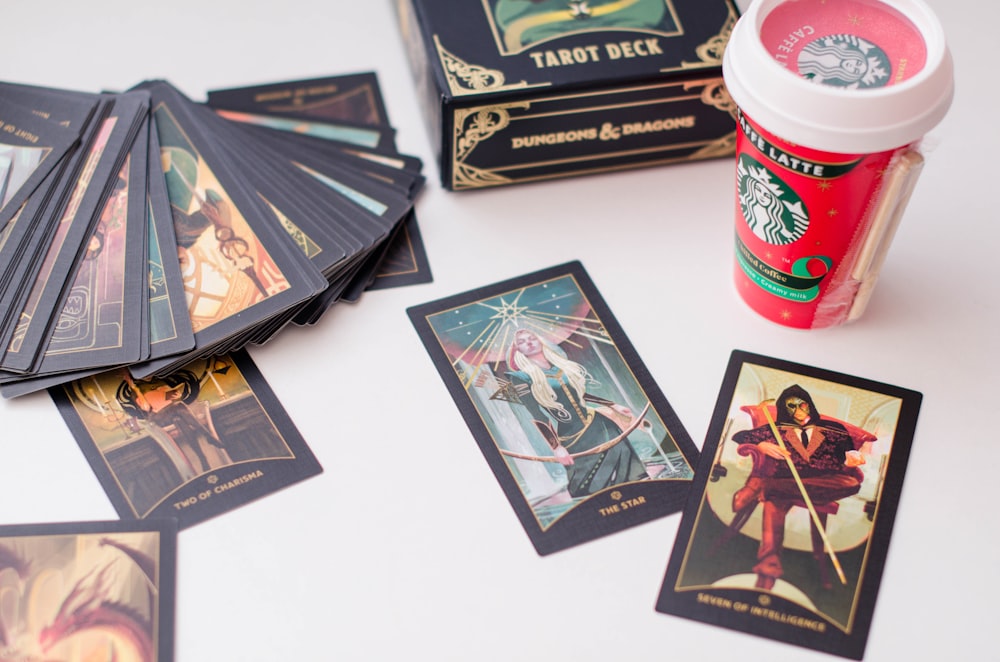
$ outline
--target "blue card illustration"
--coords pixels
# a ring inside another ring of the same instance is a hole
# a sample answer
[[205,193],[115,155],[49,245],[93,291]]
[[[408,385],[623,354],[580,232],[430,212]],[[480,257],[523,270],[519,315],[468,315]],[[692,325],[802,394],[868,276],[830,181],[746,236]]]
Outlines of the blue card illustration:
[[555,551],[678,510],[693,476],[693,464],[697,451],[579,263],[572,263],[411,309],[410,316],[485,455],[540,553]]

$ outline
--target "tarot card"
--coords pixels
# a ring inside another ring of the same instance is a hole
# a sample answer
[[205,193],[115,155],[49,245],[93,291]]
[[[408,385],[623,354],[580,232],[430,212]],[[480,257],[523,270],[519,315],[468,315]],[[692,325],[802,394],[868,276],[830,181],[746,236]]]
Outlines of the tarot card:
[[432,282],[433,277],[414,209],[405,218],[399,231],[392,240],[369,288],[373,290]]
[[147,207],[148,118],[143,120],[143,127],[117,175],[117,179],[89,236],[65,302],[52,331],[35,374],[55,373],[118,365],[138,361],[142,355],[144,314],[135,314],[143,309],[148,290],[144,277],[148,264],[146,251]]
[[580,263],[572,262],[408,309],[408,314],[485,457],[539,554],[555,552],[680,510],[692,481],[698,451]]
[[415,210],[411,209],[409,213],[399,222],[377,254],[371,256],[352,282],[348,284],[339,300],[349,303],[356,303],[365,291],[421,283],[430,281],[431,274],[415,217]]
[[5,349],[2,360],[2,369],[22,373],[31,372],[47,339],[47,335],[68,288],[68,284],[83,253],[80,247],[85,243],[116,180],[116,176],[130,148],[142,119],[148,111],[148,96],[144,94],[106,96],[105,113],[96,118],[83,150],[75,156],[68,172],[75,177],[60,184],[61,191],[44,211],[39,226],[43,238],[39,241],[32,239],[33,250],[22,258],[28,266],[17,289],[15,301],[2,338]]
[[249,124],[226,122],[233,125],[250,140],[258,139],[272,145],[297,160],[309,157],[321,163],[331,163],[342,171],[363,176],[376,185],[389,185],[409,199],[414,198],[426,180],[420,171],[419,159],[415,168],[412,162],[415,157],[404,157],[400,155],[360,149],[350,145],[318,137],[305,132],[290,132]]
[[299,120],[291,118],[238,112],[218,108],[218,113],[222,118],[293,133],[308,133],[314,136],[374,150],[383,150],[391,147],[394,137],[394,131],[389,127],[373,126],[343,122],[335,123],[312,120]]
[[[413,204],[409,183],[398,185],[373,177],[369,178],[359,171],[353,171],[334,160],[301,149],[292,149],[285,152],[293,168],[343,196],[352,212],[350,216],[354,221],[358,232],[375,236],[372,246],[379,245],[391,236],[412,210]],[[278,144],[271,142],[275,148],[279,148]]]
[[4,226],[79,138],[79,132],[38,116],[29,110],[0,97],[0,173],[0,229]]
[[271,115],[305,118],[326,118],[332,120],[348,120],[367,125],[388,124],[388,118],[375,72],[360,72],[335,76],[208,91],[208,104],[214,107]]
[[174,658],[177,525],[174,519],[35,524],[0,526],[0,578],[4,587],[4,608],[0,639],[4,660],[142,660],[150,662],[171,662]]
[[[370,71],[324,78],[284,82],[209,92],[208,105],[228,110],[226,116],[236,121],[243,119],[238,111],[305,120],[322,118],[351,121],[366,125],[388,124],[388,116],[376,75]],[[392,237],[374,278],[370,279],[369,289],[380,289],[429,282],[433,280],[415,213],[412,209],[404,221],[403,228]],[[346,150],[361,159],[418,174],[422,167],[419,160],[401,154],[379,153],[338,145],[341,151]],[[303,120],[295,129],[304,137],[313,136],[312,127]],[[267,123],[247,117],[249,123],[263,125]],[[411,197],[416,195],[423,178],[412,190]]]
[[298,315],[300,311],[318,298],[329,295],[334,284],[357,268],[357,264],[382,239],[380,230],[371,227],[363,228],[358,218],[361,214],[348,208],[351,204],[336,192],[287,164],[283,168],[274,166],[282,163],[281,157],[267,151],[260,146],[247,144],[240,146],[229,144],[228,153],[242,163],[252,159],[262,165],[247,177],[247,183],[266,204],[280,226],[287,232],[289,237],[324,275],[328,282],[327,288],[315,297],[274,317],[266,323],[259,325],[245,341],[260,344],[265,342]]
[[403,229],[406,219],[404,217],[397,226],[393,229],[392,233],[380,247],[378,251],[369,256],[352,281],[348,284],[339,300],[350,303],[356,303],[365,291],[370,288],[389,253],[389,249],[394,245],[394,239]]
[[[275,148],[274,144],[247,133],[242,127],[210,115],[217,125],[213,137],[230,158],[238,162],[253,161],[261,164],[260,168],[244,175],[250,188],[256,192],[281,219],[282,225],[307,256],[324,255],[322,270],[328,277],[338,270],[343,261],[348,261],[376,240],[380,232],[370,227],[371,223],[352,209],[341,193],[335,191],[296,168],[284,151]],[[353,211],[354,218],[347,217]]]
[[328,125],[316,121],[302,120],[289,120],[283,117],[257,115],[221,109],[212,109],[220,118],[250,130],[281,135],[285,139],[304,146],[322,150],[332,158],[355,164],[359,168],[375,167],[383,169],[380,174],[384,175],[396,170],[400,175],[419,176],[422,169],[422,161],[417,157],[399,153],[393,146],[383,147],[368,147],[372,141],[365,136],[365,124],[357,136],[347,133],[341,135],[330,131]]
[[304,122],[311,124],[314,135],[377,149],[393,149],[395,131],[388,123],[384,104],[375,74],[367,72],[339,76],[209,91],[206,103],[228,117],[238,114],[242,121],[286,130],[301,131],[298,127]]
[[[348,196],[350,190],[345,187],[337,188],[297,167],[284,144],[270,135],[266,138],[252,134],[245,127],[223,120],[206,109],[206,125],[213,125],[212,138],[229,159],[236,163],[255,162],[260,166],[242,174],[246,183],[267,205],[294,242],[324,274],[330,284],[323,293],[289,313],[276,316],[268,323],[259,327],[248,340],[259,344],[265,342],[306,307],[320,297],[325,298],[338,291],[336,284],[358,269],[367,255],[383,243],[390,233],[392,206],[380,203],[376,213]],[[395,193],[384,187],[373,194],[385,198]]]
[[55,170],[51,171],[35,192],[17,211],[6,225],[0,231],[0,307],[0,329],[7,326],[10,315],[14,314],[12,303],[16,301],[18,294],[25,284],[26,274],[31,273],[32,257],[43,243],[45,234],[42,220],[44,211],[59,187],[59,180],[68,167],[68,162],[59,165]]
[[56,225],[54,235],[45,252],[45,256],[35,276],[26,300],[7,343],[1,364],[5,370],[24,373],[30,371],[43,346],[55,317],[62,308],[70,278],[83,255],[81,249],[117,179],[122,164],[148,111],[149,97],[144,93],[114,95],[114,104],[107,117],[102,120],[100,128],[88,151],[86,162],[73,186],[73,192]]
[[[309,174],[294,163],[283,140],[291,136],[277,132],[265,135],[255,135],[242,126],[225,120],[204,109],[202,120],[220,153],[234,163],[256,163],[257,167],[240,173],[246,185],[266,206],[273,215],[276,226],[283,228],[291,240],[327,278],[329,285],[317,298],[337,298],[343,287],[335,285],[359,268],[367,254],[384,241],[390,231],[389,223],[369,209],[373,208],[385,217],[394,212],[391,206],[379,203],[372,198],[360,198],[360,204],[346,195],[352,191],[341,185],[339,189]],[[259,325],[240,342],[264,343],[311,302],[307,301]],[[379,190],[376,195],[382,196],[391,194]]]
[[0,374],[0,393],[9,398],[33,392],[114,366],[138,360],[147,343],[142,334],[146,332],[145,315],[146,286],[143,274],[147,260],[143,244],[147,227],[146,208],[147,136],[142,134],[118,174],[118,184],[105,204],[98,223],[90,237],[83,260],[75,275],[73,285],[38,367],[30,375]]
[[[383,248],[412,208],[410,194],[411,180],[399,185],[353,171],[309,144],[293,140],[297,136],[283,136],[278,132],[233,126],[244,137],[243,148],[251,146],[269,155],[261,161],[269,165],[285,164],[254,185],[259,189],[285,179],[284,189],[303,193],[321,183],[326,192],[314,196],[315,201],[322,204],[325,197],[333,207],[324,217],[329,222],[341,216],[339,227],[362,242],[352,253],[353,260],[345,264],[354,271],[345,279],[336,279],[344,285],[337,288],[331,278],[331,287],[304,308],[303,312],[295,317],[296,323],[313,323],[334,303],[351,290],[352,283],[361,282],[364,286],[373,276],[380,263],[368,256],[375,251],[378,256],[384,255]],[[273,192],[267,198],[274,200]]]
[[[366,238],[365,250],[360,256],[356,272],[349,278],[350,282],[363,281],[366,285],[378,269],[385,247],[412,208],[412,201],[405,192],[370,181],[337,167],[335,163],[312,158],[307,155],[298,154],[292,164],[293,168],[343,197],[349,211],[348,216],[356,233]],[[329,307],[320,300],[330,300],[333,292],[327,292],[308,307],[313,311],[321,312]],[[341,299],[338,294],[333,300]],[[373,251],[377,257],[371,258]],[[351,288],[349,283],[345,289]]]
[[331,158],[330,152],[323,150],[316,140],[304,139],[300,136],[287,136],[280,132],[255,130],[255,127],[234,126],[250,139],[254,140],[283,157],[293,167],[317,179],[353,202],[358,206],[382,219],[388,219],[386,227],[394,226],[396,220],[405,215],[412,206],[412,194],[414,183],[412,175],[407,175],[408,179],[397,183],[388,176],[380,178],[369,176],[356,165],[349,167],[346,158]]
[[150,130],[147,171],[148,265],[148,333],[150,346],[149,361],[190,351],[196,345],[186,302],[171,209],[161,164],[159,139],[156,130]]
[[48,174],[0,232],[0,320],[0,347],[4,347],[9,340],[41,259],[55,231],[56,222],[68,203],[72,191],[93,144],[113,103],[110,97],[99,97],[86,125],[81,127],[82,137]]
[[[31,181],[34,177],[44,177],[43,171],[49,170],[60,158],[58,144],[67,136],[72,136],[70,144],[74,146],[97,109],[99,95],[11,83],[0,81],[0,96],[6,103],[15,103],[35,117],[30,124],[41,119],[52,128],[45,128],[41,132],[27,131],[22,138],[7,136],[4,142],[11,141],[18,145],[27,136],[36,136],[38,140],[28,140],[32,148],[45,148],[50,141],[55,148],[43,155],[29,151],[19,153],[14,156],[17,166],[10,176],[13,181],[21,176],[30,175],[20,186],[20,192],[26,195],[36,189],[41,180]],[[17,212],[21,204],[11,200],[17,187],[13,182],[8,181],[5,194],[0,199],[7,198],[0,206],[0,227],[4,226]],[[37,165],[33,167],[30,162],[39,159]],[[53,130],[63,135],[50,134]]]
[[[276,225],[270,212],[225,165],[213,143],[205,137],[193,109],[195,105],[166,83],[152,82],[140,86],[153,94],[153,115],[159,138],[190,318],[196,341],[195,356],[204,356],[276,314],[315,296],[327,286],[326,279]],[[184,360],[170,362],[170,368]]]
[[[148,208],[146,216],[148,247],[147,252],[148,270],[145,315],[147,319],[142,326],[149,343],[149,355],[142,360],[157,359],[190,350],[195,344],[185,301],[179,263],[176,257],[173,223],[159,161],[159,144],[155,131],[149,131],[147,204]],[[106,371],[110,366],[100,368],[41,376],[0,384],[0,395],[6,398],[18,397]],[[169,247],[166,253],[161,250],[161,246]]]
[[[343,139],[324,130],[323,123],[312,123],[307,120],[338,120],[351,122],[366,127],[387,126],[387,115],[375,73],[361,73],[300,81],[290,81],[250,87],[209,91],[208,104],[227,118],[252,126],[290,133],[291,139],[316,143],[326,143],[331,149],[392,168],[418,174],[421,168],[420,160],[400,154],[393,147],[380,153],[359,148],[366,141],[362,139]],[[301,120],[293,125],[278,123],[291,118]],[[384,170],[378,176],[385,176]]]
[[126,519],[176,517],[181,530],[322,472],[321,466],[247,354],[242,352],[227,356],[197,360],[163,378],[135,381],[125,369],[114,370],[51,389],[50,393],[121,518]]
[[702,451],[698,472],[682,520],[657,604],[657,610],[849,658],[861,660],[865,648],[922,396],[913,391],[813,367],[737,351],[732,355]]
[[93,93],[0,81],[0,97],[14,102],[28,109],[34,114],[61,126],[71,129],[80,134],[93,118],[99,107],[102,95]]

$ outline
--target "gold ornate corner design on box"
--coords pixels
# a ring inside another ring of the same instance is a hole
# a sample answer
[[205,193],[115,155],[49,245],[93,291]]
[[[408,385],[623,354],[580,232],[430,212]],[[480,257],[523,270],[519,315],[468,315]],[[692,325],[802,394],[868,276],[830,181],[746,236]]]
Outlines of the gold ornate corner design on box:
[[465,109],[457,109],[454,114],[453,157],[453,184],[455,188],[477,188],[489,185],[508,183],[510,179],[494,172],[468,165],[464,162],[477,146],[506,128],[510,122],[509,108],[529,109],[530,105],[527,101],[493,106],[487,106]]
[[464,164],[455,164],[453,178],[453,187],[455,191],[467,189],[481,188],[506,184],[511,183],[511,179],[495,173]]
[[699,85],[704,85],[700,95],[700,99],[702,103],[713,107],[720,111],[728,113],[735,120],[737,116],[737,106],[730,95],[721,78],[715,80],[706,82],[702,81],[691,83],[685,85],[685,90],[690,90]]
[[[700,93],[701,102],[718,110],[729,114],[735,120],[737,112],[737,107],[720,78],[706,83]],[[727,156],[735,153],[736,129],[712,142],[690,155],[689,160],[697,160]],[[685,84],[685,89],[690,90],[703,82]]]
[[525,81],[507,85],[504,73],[498,69],[493,69],[466,62],[443,47],[438,36],[433,36],[435,47],[451,93],[456,97],[461,96],[511,90],[516,90],[547,86],[549,83],[535,84],[529,84]]
[[706,145],[688,156],[687,160],[694,161],[729,156],[735,153],[736,136],[735,131]]
[[[725,49],[738,18],[734,9],[730,5],[728,16],[719,33],[704,43],[695,48],[695,52],[699,58],[698,62],[683,61],[680,69],[701,68],[707,66],[721,66]],[[669,71],[668,68],[660,71]]]

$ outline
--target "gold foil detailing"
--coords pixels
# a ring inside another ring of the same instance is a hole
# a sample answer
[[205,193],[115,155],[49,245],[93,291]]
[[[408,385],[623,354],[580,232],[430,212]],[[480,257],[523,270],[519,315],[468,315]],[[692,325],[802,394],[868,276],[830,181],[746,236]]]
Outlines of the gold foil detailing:
[[492,172],[464,164],[455,164],[453,176],[453,186],[455,190],[477,188],[512,183],[514,180]]
[[[721,78],[706,84],[701,93],[701,101],[705,104],[727,113],[735,119],[737,115],[737,106],[731,97]],[[691,89],[694,85],[685,85],[685,89]]]
[[721,66],[725,48],[738,18],[732,6],[730,6],[727,18],[720,32],[704,43],[695,48],[695,52],[700,61],[696,62],[682,61],[681,69],[700,68],[707,65],[714,66]]
[[502,71],[468,63],[446,50],[441,44],[439,38],[435,34],[434,43],[451,93],[455,96],[493,92],[504,90],[524,89],[536,86],[530,86],[524,81],[515,84],[507,85],[505,77]]
[[728,156],[735,153],[736,134],[735,131],[712,142],[693,153],[686,159],[690,161]]
[[[512,106],[506,106],[484,107],[472,109],[458,109],[455,113],[455,159],[462,162],[479,143],[488,139],[498,132],[506,128],[510,122],[510,116],[506,109]],[[522,107],[527,107],[525,103]]]
[[456,188],[480,187],[485,185],[507,183],[510,179],[492,172],[465,165],[465,161],[478,144],[489,139],[498,132],[506,128],[510,122],[509,108],[528,108],[530,104],[523,102],[493,106],[488,106],[469,109],[457,109],[454,114],[454,150],[453,157],[454,171],[453,180]]
[[[735,119],[737,114],[737,107],[721,79],[716,79],[705,84],[701,92],[700,99],[704,104],[727,113]],[[690,155],[689,160],[695,160],[728,156],[735,153],[736,131],[731,132],[708,144]],[[701,83],[685,85],[685,89],[690,89]]]
[[[551,115],[545,111],[546,104],[596,96],[594,91],[532,99],[526,101],[455,109],[452,114],[453,124],[451,149],[452,165],[451,183],[453,191],[621,170],[729,156],[735,153],[736,130],[713,139],[670,143],[653,147],[629,150],[606,149],[616,141],[602,140],[604,147],[598,151],[556,161],[535,159],[478,167],[466,163],[477,146],[508,128],[512,122],[510,109],[536,110],[535,114],[515,114],[514,119],[529,123],[540,114]],[[667,104],[696,99],[705,105],[735,117],[736,106],[724,85],[721,76],[699,80],[650,86],[668,88],[681,87],[689,95],[662,100]],[[608,127],[615,129],[616,124],[604,120],[603,112],[633,107],[629,104],[595,102],[555,115],[584,113],[595,115],[601,131]],[[642,160],[611,166],[585,167],[588,162],[633,156]],[[536,173],[555,164],[564,166],[568,163],[579,163],[581,168],[570,171]],[[695,149],[686,156],[669,157],[672,152]],[[510,177],[499,172],[517,170],[518,176]],[[665,158],[655,158],[653,154],[663,154]],[[601,99],[608,93],[595,93]],[[632,92],[632,87],[619,91]]]

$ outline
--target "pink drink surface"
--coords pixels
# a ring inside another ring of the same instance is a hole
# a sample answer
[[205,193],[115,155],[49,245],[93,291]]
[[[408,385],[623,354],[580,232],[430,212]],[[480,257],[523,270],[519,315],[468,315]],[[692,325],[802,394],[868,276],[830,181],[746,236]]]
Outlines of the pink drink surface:
[[761,40],[774,59],[794,73],[819,84],[860,90],[879,88],[897,84],[917,74],[926,65],[927,47],[919,31],[913,23],[893,7],[875,0],[793,0],[779,5],[765,18],[761,27]]

